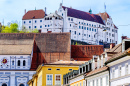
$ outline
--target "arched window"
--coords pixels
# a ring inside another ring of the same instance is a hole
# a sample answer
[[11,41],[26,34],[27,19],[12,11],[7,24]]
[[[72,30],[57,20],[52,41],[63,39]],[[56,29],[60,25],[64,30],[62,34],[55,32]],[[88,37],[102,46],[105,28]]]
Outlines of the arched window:
[[2,83],[2,86],[6,86],[8,85],[4,83],[3,85]]
[[23,64],[24,67],[26,65],[26,61],[24,59]]
[[20,60],[18,60],[18,66],[20,66]]
[[12,65],[14,65],[14,59],[12,62]]
[[24,84],[20,84],[19,86],[26,86]]

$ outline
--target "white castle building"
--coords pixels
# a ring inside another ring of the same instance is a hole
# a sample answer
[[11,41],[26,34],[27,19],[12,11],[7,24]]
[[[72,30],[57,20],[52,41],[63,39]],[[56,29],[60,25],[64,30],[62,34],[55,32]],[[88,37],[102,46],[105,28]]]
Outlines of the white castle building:
[[[63,6],[60,4],[59,10],[54,13],[50,14],[47,16],[45,16],[46,12],[46,8],[44,13],[43,9],[42,11],[37,10],[29,11],[23,16],[22,23],[24,27],[30,29],[34,29],[36,28],[42,32],[49,32],[47,31],[56,32],[71,32],[71,39],[73,40],[82,41],[91,44],[100,45],[98,44],[109,43],[118,43],[118,29],[113,22],[112,19],[106,12],[97,14],[92,14],[92,10],[90,8],[89,12],[86,12]],[[36,12],[40,11],[39,12],[39,13]],[[36,13],[38,14],[35,14]]]

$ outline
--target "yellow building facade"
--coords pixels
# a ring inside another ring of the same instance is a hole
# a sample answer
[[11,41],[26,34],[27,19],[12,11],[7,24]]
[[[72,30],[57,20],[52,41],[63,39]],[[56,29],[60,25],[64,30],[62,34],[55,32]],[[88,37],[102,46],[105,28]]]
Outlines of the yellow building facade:
[[80,64],[81,65],[82,63],[86,63],[82,61],[78,62],[74,61],[69,61],[67,62],[63,62],[51,64],[40,65],[36,71],[36,74],[34,74],[32,79],[28,81],[29,86],[62,86],[63,84],[63,75],[74,70],[78,70]]

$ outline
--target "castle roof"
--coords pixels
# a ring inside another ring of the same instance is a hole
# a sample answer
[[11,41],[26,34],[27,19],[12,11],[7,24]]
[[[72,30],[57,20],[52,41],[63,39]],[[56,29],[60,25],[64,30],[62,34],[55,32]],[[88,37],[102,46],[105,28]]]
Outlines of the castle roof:
[[101,17],[95,14],[91,14],[88,12],[86,12],[74,9],[63,6],[61,7],[65,10],[66,8],[68,10],[67,13],[68,16],[77,18],[90,21],[99,23],[104,25],[104,23]]
[[37,19],[44,18],[45,14],[46,13],[42,10],[32,10],[28,11],[23,17],[22,20],[33,19]]

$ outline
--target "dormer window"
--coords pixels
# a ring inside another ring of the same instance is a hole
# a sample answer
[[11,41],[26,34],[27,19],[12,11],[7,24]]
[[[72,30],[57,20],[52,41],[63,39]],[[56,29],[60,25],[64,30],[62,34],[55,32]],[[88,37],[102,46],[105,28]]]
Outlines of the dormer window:
[[18,60],[18,64],[16,65],[20,66],[20,60]]

